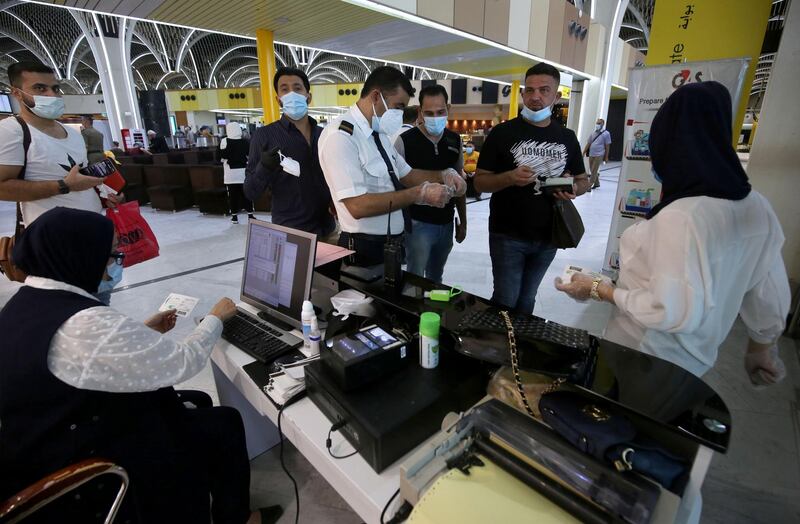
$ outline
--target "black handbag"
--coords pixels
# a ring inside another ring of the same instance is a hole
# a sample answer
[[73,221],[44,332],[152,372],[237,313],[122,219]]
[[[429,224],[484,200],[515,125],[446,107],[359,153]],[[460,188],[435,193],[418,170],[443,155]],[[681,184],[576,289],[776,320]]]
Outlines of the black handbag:
[[688,474],[688,467],[684,460],[670,453],[657,443],[643,437],[637,437],[637,431],[631,422],[622,415],[616,414],[602,404],[586,397],[575,391],[563,390],[549,392],[542,395],[539,401],[539,409],[543,419],[551,428],[577,448],[601,461],[610,462],[620,472],[635,471],[653,479],[666,488],[678,492],[683,484]]
[[470,357],[500,365],[518,365],[519,369],[535,372],[556,378],[565,378],[575,383],[584,384],[591,381],[597,341],[585,331],[565,326],[530,315],[510,313],[494,307],[483,310],[470,312],[462,318],[453,333],[456,339],[455,350]]
[[571,201],[567,200],[556,200],[553,205],[552,243],[555,247],[563,249],[577,247],[585,231],[583,222],[577,209]]

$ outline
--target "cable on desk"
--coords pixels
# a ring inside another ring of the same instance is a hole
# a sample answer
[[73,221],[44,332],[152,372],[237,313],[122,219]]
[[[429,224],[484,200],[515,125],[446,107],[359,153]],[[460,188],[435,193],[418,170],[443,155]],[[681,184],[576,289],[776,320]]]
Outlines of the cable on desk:
[[358,453],[358,449],[351,453],[343,456],[334,455],[331,450],[332,444],[331,436],[333,432],[338,430],[346,425],[346,420],[343,419],[333,424],[329,430],[326,440],[326,447],[328,452],[330,456],[336,459],[342,459],[351,457]]
[[391,504],[398,495],[400,491],[399,487],[386,504],[381,514],[380,518],[380,522],[381,524],[385,524],[385,515],[387,511]]
[[285,464],[284,459],[284,455],[283,436],[281,423],[282,419],[282,414],[285,408],[304,397],[306,391],[302,391],[291,398],[281,405],[278,414],[277,426],[279,433],[279,458],[282,469],[290,479],[293,485],[296,501],[296,507],[295,524],[298,524],[299,520],[300,503],[298,486],[296,481],[291,474]]
[[405,501],[389,521],[385,521],[385,515],[392,503],[401,490],[398,488],[386,504],[381,514],[380,519],[380,524],[398,524],[406,521],[413,508],[411,504]]

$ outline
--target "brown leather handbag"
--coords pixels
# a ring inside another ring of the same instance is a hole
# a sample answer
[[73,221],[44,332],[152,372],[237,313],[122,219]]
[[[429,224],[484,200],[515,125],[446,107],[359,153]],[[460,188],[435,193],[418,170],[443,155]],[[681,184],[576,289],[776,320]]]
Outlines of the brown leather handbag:
[[[16,202],[16,214],[15,231],[13,237],[0,237],[0,272],[4,274],[9,280],[23,283],[27,275],[14,264],[12,258],[12,252],[15,243],[24,230],[21,211],[20,203]],[[28,160],[27,156],[31,141],[31,135],[27,124],[21,117],[15,116],[23,131],[23,139],[24,163],[17,177],[20,181],[24,179]]]

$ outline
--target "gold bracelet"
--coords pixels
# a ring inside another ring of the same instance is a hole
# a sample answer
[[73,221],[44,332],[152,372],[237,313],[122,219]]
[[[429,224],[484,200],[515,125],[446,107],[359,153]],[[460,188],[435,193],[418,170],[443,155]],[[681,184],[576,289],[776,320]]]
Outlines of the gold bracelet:
[[590,294],[590,298],[597,301],[602,301],[602,299],[598,293],[598,289],[601,282],[602,282],[602,278],[595,278],[592,283]]

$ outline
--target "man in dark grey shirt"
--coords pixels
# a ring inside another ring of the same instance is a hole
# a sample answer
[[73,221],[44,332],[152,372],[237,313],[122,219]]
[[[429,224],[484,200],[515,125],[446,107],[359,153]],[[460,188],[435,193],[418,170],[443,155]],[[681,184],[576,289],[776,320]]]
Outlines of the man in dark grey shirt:
[[[308,78],[303,71],[285,67],[278,70],[274,78],[274,87],[284,114],[279,120],[256,130],[252,137],[243,191],[249,200],[256,201],[269,187],[272,192],[272,223],[315,233],[321,240],[336,243],[336,222],[330,211],[332,207],[331,195],[320,166],[317,145],[322,130],[307,113],[308,102],[311,98]],[[291,168],[289,160],[297,161],[300,170]]]

